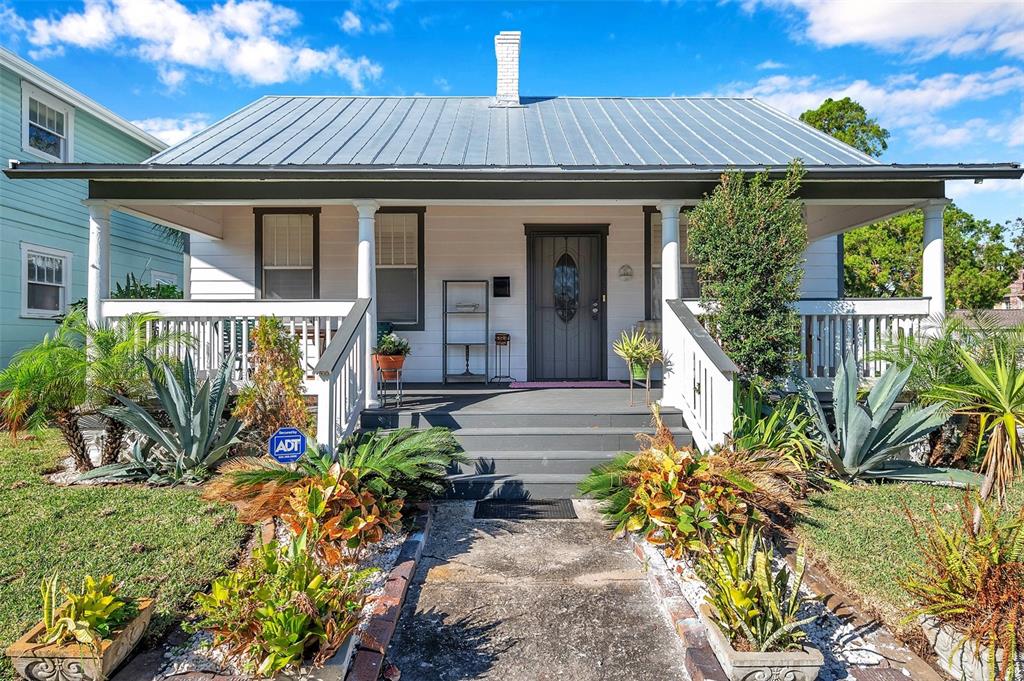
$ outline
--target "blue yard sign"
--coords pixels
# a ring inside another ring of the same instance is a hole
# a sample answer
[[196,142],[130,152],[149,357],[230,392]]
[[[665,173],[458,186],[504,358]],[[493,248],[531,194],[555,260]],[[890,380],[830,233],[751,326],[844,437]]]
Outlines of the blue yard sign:
[[305,453],[307,445],[305,435],[295,427],[282,427],[275,432],[269,440],[268,445],[269,454],[279,463],[292,463],[298,460]]

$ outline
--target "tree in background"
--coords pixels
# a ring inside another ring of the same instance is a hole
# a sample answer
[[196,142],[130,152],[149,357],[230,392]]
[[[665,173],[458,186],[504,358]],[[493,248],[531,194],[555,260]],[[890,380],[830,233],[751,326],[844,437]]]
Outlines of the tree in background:
[[[1024,264],[1024,221],[1003,225],[978,218],[951,204],[944,213],[944,227],[947,307],[951,309],[988,309],[994,307],[1006,294],[1008,287]],[[844,235],[844,294],[851,297],[897,297],[922,295],[923,213],[917,210],[850,231]],[[874,157],[878,157],[886,150],[889,132],[868,116],[863,106],[847,97],[841,100],[826,99],[820,107],[804,112],[799,119]],[[1009,235],[1021,231],[1009,246]]]
[[772,381],[790,370],[799,350],[799,319],[793,305],[799,296],[804,251],[808,243],[802,213],[802,202],[793,199],[805,171],[798,162],[793,162],[783,180],[771,180],[765,172],[747,179],[742,172],[725,172],[719,185],[694,208],[689,218],[688,250],[696,262],[701,289],[701,301],[708,313],[708,327],[748,379]]
[[887,148],[887,140],[890,135],[889,131],[879,125],[876,119],[869,117],[866,110],[862,105],[848,97],[838,100],[827,98],[817,109],[809,110],[800,115],[800,120],[838,139],[872,157],[879,157]]

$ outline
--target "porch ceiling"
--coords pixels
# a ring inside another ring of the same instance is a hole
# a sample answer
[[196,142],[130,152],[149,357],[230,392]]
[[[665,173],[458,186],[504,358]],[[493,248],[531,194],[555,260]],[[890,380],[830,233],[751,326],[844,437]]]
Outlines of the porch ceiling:
[[160,204],[134,203],[112,203],[112,209],[122,212],[184,232],[212,237],[218,239],[223,238],[223,207],[216,205]]
[[908,202],[904,203],[875,204],[809,203],[804,207],[809,240],[813,241],[840,233],[909,211],[920,206],[920,202]]

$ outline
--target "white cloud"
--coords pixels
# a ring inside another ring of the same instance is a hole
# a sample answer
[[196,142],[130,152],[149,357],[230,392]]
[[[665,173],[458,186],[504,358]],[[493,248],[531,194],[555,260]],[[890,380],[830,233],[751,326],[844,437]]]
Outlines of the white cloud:
[[17,13],[9,3],[3,0],[0,0],[0,25],[3,29],[0,35],[15,38],[20,34],[27,30],[27,22],[21,17]]
[[360,16],[351,10],[346,10],[343,15],[337,20],[341,29],[348,34],[353,35],[361,33],[363,29],[363,25]]
[[158,67],[158,78],[162,84],[166,87],[169,92],[177,91],[182,85],[186,79],[187,75],[184,70],[168,66],[161,63]]
[[946,181],[946,195],[955,201],[981,194],[987,195],[998,194],[1005,194],[1018,202],[1019,211],[1024,209],[1024,179],[1017,180],[1013,179],[988,179],[979,184],[966,180]]
[[334,74],[348,81],[353,90],[362,90],[366,81],[378,78],[382,68],[365,56],[350,57],[337,45],[315,50],[291,34],[302,23],[297,12],[268,0],[228,0],[204,10],[192,10],[176,0],[84,0],[83,11],[32,20],[27,37],[36,50],[54,50],[69,46],[90,49],[129,50],[158,66],[161,82],[170,87],[180,86],[186,76],[185,69],[227,74],[253,85],[264,85],[300,80],[314,74]]
[[773,70],[783,68],[786,66],[785,64],[774,60],[768,59],[756,65],[756,70]]
[[755,97],[794,116],[819,105],[828,97],[839,99],[848,96],[862,104],[883,126],[892,128],[920,126],[932,123],[934,114],[965,102],[986,100],[1024,90],[1024,70],[1015,66],[1001,66],[989,71],[962,74],[948,73],[922,79],[913,73],[891,77],[880,83],[860,79],[852,81],[823,81],[815,76],[800,76],[778,75],[762,78],[753,84],[735,83],[724,88],[722,93]]
[[156,117],[132,121],[133,124],[170,145],[174,145],[188,138],[207,127],[210,123],[208,114],[194,113],[178,118],[170,118]]
[[446,93],[451,91],[451,86],[449,82],[446,78],[441,77],[437,77],[434,79],[434,83],[441,91]]
[[941,54],[960,55],[976,52],[1000,52],[1010,56],[1024,58],[1024,4],[1018,0],[972,0],[939,2],[919,0],[743,0],[744,7],[752,12],[760,5],[792,12],[801,16],[795,31],[821,47],[830,47],[853,44],[865,45],[890,52],[909,50],[916,58],[930,58]]

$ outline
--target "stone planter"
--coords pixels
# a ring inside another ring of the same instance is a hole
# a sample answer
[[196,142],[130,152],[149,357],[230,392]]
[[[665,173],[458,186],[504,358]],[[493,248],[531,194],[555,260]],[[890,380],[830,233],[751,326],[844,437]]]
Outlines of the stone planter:
[[731,681],[778,680],[795,681],[814,681],[818,676],[824,661],[822,653],[813,647],[807,647],[800,651],[791,651],[767,653],[749,652],[739,652],[733,649],[729,641],[713,620],[709,606],[705,604],[700,607],[701,618],[706,626],[708,643],[721,665],[726,677]]
[[335,654],[322,667],[316,668],[305,665],[297,669],[289,669],[281,671],[274,676],[275,681],[344,681],[349,667],[357,637],[354,631],[348,637]]
[[[969,641],[964,644],[964,637],[951,625],[943,624],[934,618],[922,617],[921,624],[926,637],[937,655],[937,661],[940,667],[958,681],[987,681],[993,676],[989,659],[990,652],[988,648]],[[1017,667],[1017,679],[1021,678],[1021,668],[1024,664],[1024,659],[1018,659],[1016,663]],[[1002,660],[1002,651],[998,651],[997,662]],[[994,678],[1000,678],[997,672]]]
[[138,599],[138,615],[116,632],[110,640],[102,640],[98,655],[88,646],[76,642],[59,645],[47,645],[36,642],[44,631],[43,623],[39,622],[8,648],[6,652],[17,672],[28,681],[101,681],[109,676],[129,654],[142,637],[150,621],[155,601],[151,599]]

